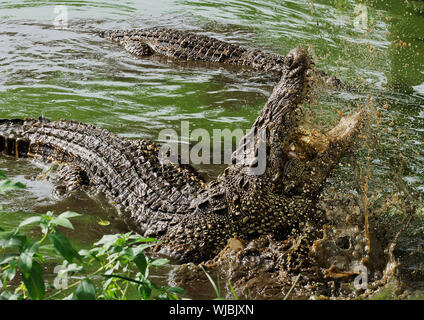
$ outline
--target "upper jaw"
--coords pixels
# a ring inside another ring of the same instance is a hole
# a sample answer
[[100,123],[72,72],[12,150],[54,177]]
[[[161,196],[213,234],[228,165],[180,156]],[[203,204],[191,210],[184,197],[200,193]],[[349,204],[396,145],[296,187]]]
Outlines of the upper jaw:
[[343,155],[347,152],[357,136],[363,123],[365,111],[358,111],[350,115],[342,117],[337,125],[327,132],[323,132],[314,127],[301,125],[297,126],[289,145],[286,148],[288,156],[288,161],[284,167],[283,192],[295,191],[295,193],[303,193],[316,194],[322,187],[327,177],[340,161]]
[[351,143],[356,135],[361,124],[364,113],[363,111],[359,111],[350,115],[341,117],[338,124],[330,130],[326,132],[321,132],[317,129],[310,126],[299,126],[297,129],[298,133],[295,137],[291,147],[291,151],[295,152],[299,158],[306,159],[321,155],[329,151],[329,148],[334,147],[339,144],[346,145]]

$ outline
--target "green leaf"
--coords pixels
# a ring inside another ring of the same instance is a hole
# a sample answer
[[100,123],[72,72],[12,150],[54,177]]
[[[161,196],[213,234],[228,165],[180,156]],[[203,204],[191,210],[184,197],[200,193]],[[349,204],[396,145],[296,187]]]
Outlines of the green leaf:
[[16,260],[19,256],[18,254],[14,253],[9,253],[11,254],[6,254],[2,257],[0,259],[0,265],[6,264],[10,262],[11,261]]
[[138,290],[142,298],[145,300],[149,299],[151,295],[152,291],[152,287],[149,281],[147,280],[145,280],[143,284],[139,285]]
[[7,179],[4,179],[0,180],[0,194],[6,193],[8,191],[22,189],[26,187],[23,183],[19,182],[14,182],[6,178]]
[[152,260],[149,264],[152,266],[157,266],[155,267],[165,265],[169,263],[169,260],[168,259],[160,258],[162,259],[158,259]]
[[155,242],[159,241],[155,238],[141,238],[143,237],[136,239],[138,243],[139,242],[143,243],[146,242]]
[[12,281],[10,280],[13,280],[16,274],[16,262],[17,261],[13,260],[9,262],[9,268],[8,268],[2,272],[2,279],[5,283],[6,280]]
[[46,242],[44,244],[40,246],[40,250],[41,249],[44,251],[48,252],[48,254],[56,252],[55,251],[55,249],[52,243]]
[[95,300],[95,288],[93,283],[90,279],[86,278],[79,284],[77,288],[75,293],[78,300]]
[[71,294],[62,299],[63,300],[74,300],[73,295],[73,293],[71,293]]
[[149,244],[141,244],[136,246],[138,247],[134,247],[134,250],[136,254],[143,251],[147,248],[153,247],[157,245],[155,243],[151,243]]
[[36,242],[30,246],[29,246],[24,250],[26,251],[31,254],[33,254],[31,255],[37,254],[38,250],[39,250],[40,244],[39,242]]
[[217,296],[217,299],[220,300],[221,298],[220,288],[217,286],[211,277],[206,271],[203,267],[204,266],[200,265],[201,268],[205,274],[212,286]]
[[127,257],[130,260],[134,259],[135,256],[133,248],[127,247],[128,248],[124,248],[121,252],[120,250],[120,254],[122,257],[123,258]]
[[104,246],[106,249],[107,250],[117,242],[119,238],[119,235],[104,235],[99,241],[94,244],[96,246]]
[[19,258],[18,265],[24,275],[24,276],[28,277],[30,276],[33,263],[33,254],[30,253],[26,251],[24,251],[20,256]]
[[166,301],[171,300],[179,300],[177,296],[171,293],[161,292],[163,293],[160,293],[157,297],[156,295],[155,300],[164,300]]
[[31,271],[29,275],[27,277],[24,273],[22,279],[28,291],[30,297],[34,300],[41,300],[44,298],[45,292],[45,285],[42,277],[43,273],[41,266],[35,261],[33,261]]
[[7,178],[7,177],[4,173],[4,172],[0,170],[0,180],[8,179]]
[[178,287],[171,287],[167,289],[167,292],[172,293],[180,294],[184,294],[185,292],[186,291],[182,288]]
[[23,298],[22,294],[16,294],[9,291],[5,291],[1,294],[0,295],[0,300],[23,300]]
[[72,223],[68,220],[72,218],[81,216],[82,215],[71,211],[67,211],[55,217],[52,217],[51,222],[57,225],[64,226],[62,227],[68,228],[73,230],[74,228],[72,224]]
[[85,249],[81,249],[78,253],[81,257],[82,258],[92,258],[98,260],[97,256],[96,255],[97,251],[92,249],[90,250]]
[[58,275],[61,275],[66,273],[79,272],[83,270],[83,267],[78,265],[74,263],[72,263],[62,269],[58,272]]
[[38,224],[42,221],[42,217],[40,216],[34,216],[26,219],[19,224],[18,229],[19,229],[24,226],[34,224]]
[[135,256],[134,255],[133,261],[136,265],[138,269],[143,276],[145,276],[147,267],[147,261],[145,255],[142,253],[140,253]]
[[48,211],[48,212],[43,215],[42,214],[43,219],[46,219],[44,220],[49,221],[53,218],[54,214],[52,211]]
[[81,261],[81,257],[78,253],[72,246],[68,239],[68,238],[60,232],[61,231],[56,230],[50,234],[49,238],[55,248],[65,259],[71,263],[75,257]]
[[106,220],[99,220],[97,223],[101,226],[108,226],[110,225],[110,221]]
[[53,217],[51,221],[51,223],[53,223],[55,225],[61,226],[66,228],[71,229],[73,230],[74,228],[71,222],[66,218],[64,218],[59,216],[57,217]]
[[59,217],[69,219],[76,217],[82,216],[82,215],[71,211],[67,211],[65,212],[64,212],[57,217]]
[[238,300],[238,297],[233,287],[230,278],[228,281],[229,287],[232,293],[235,300]]
[[15,232],[10,231],[6,231],[2,230],[4,231],[0,231],[0,240],[4,240],[4,241],[9,239],[11,236],[15,234]]
[[298,274],[298,275],[293,283],[291,287],[283,299],[283,300],[287,300],[295,286],[296,286],[297,282],[299,279],[301,275],[302,274]]
[[4,249],[13,248],[20,250],[28,242],[28,238],[23,234],[16,234],[13,232],[1,232],[0,235],[0,247]]

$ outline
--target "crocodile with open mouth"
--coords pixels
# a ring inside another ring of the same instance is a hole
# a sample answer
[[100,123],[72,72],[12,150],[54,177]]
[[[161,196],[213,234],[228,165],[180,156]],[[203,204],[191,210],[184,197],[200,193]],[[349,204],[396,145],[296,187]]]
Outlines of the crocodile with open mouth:
[[64,120],[50,122],[45,119],[0,119],[0,152],[17,158],[31,157],[50,162],[62,163],[74,168],[85,181],[102,192],[118,207],[131,228],[142,235],[157,237],[162,240],[158,249],[169,256],[184,262],[199,262],[213,258],[226,246],[228,239],[235,237],[247,240],[271,233],[282,239],[312,227],[318,229],[324,222],[324,215],[316,206],[316,201],[329,175],[352,144],[359,131],[362,115],[361,111],[342,118],[337,126],[325,133],[302,124],[302,120],[298,112],[300,105],[307,99],[311,84],[307,75],[313,64],[312,59],[304,48],[295,48],[283,60],[282,76],[249,132],[240,142],[240,147],[233,153],[233,163],[214,181],[206,183],[192,166],[168,161],[158,145],[148,141],[131,141],[90,124]]

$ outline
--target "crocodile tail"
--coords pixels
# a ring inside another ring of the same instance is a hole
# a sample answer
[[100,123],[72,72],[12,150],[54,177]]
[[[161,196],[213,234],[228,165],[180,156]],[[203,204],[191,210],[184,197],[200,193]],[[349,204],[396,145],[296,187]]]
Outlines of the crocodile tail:
[[49,122],[45,120],[25,119],[26,120],[15,119],[11,120],[0,120],[0,152],[17,157],[34,157],[46,162],[55,162],[69,164],[79,167],[86,173],[91,185],[104,193],[114,203],[130,214],[124,215],[125,220],[131,223],[136,231],[147,236],[159,236],[165,232],[171,221],[177,219],[180,214],[188,213],[192,198],[203,185],[203,181],[189,168],[172,164],[162,164],[158,158],[159,146],[146,141],[134,142],[92,125],[74,121],[61,120]]

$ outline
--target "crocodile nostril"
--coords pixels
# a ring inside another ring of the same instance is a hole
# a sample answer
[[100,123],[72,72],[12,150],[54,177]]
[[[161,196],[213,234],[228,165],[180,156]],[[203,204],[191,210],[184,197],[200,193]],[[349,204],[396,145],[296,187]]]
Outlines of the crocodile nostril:
[[351,245],[350,237],[348,236],[343,236],[338,238],[337,237],[336,244],[337,246],[342,249],[349,249]]

